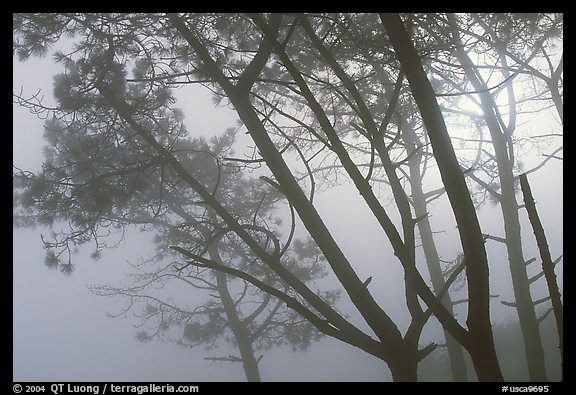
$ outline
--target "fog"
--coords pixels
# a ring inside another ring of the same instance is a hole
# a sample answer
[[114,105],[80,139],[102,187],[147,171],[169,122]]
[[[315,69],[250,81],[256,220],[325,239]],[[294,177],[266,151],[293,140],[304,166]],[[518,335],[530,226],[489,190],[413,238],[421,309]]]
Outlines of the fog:
[[[81,247],[75,258],[75,270],[71,277],[45,267],[41,234],[49,235],[50,230],[39,226],[34,229],[13,228],[13,381],[246,381],[241,363],[206,361],[207,357],[239,354],[233,347],[223,345],[215,350],[206,351],[200,346],[190,350],[174,343],[155,340],[143,344],[136,339],[138,321],[131,312],[116,318],[109,316],[120,313],[127,300],[93,295],[89,285],[116,284],[126,280],[131,266],[154,252],[151,233],[143,233],[134,228],[128,230],[118,248],[104,251],[100,261],[90,259],[90,248]],[[403,298],[403,273],[388,241],[352,184],[346,183],[337,188],[319,193],[316,202],[320,212],[361,279],[373,278],[370,287],[376,299],[404,331],[409,317]],[[256,353],[263,356],[260,366],[263,381],[391,381],[391,375],[385,363],[356,348],[326,336],[303,352],[295,352],[286,346]],[[561,160],[550,160],[543,168],[529,176],[538,211],[547,235],[553,259],[563,253],[563,168]],[[185,108],[187,129],[193,134],[209,136],[236,125],[237,117],[230,108],[214,107],[207,92],[196,88],[178,92],[178,105]],[[37,172],[42,164],[43,121],[13,103],[13,164],[19,168]],[[490,266],[491,293],[498,296],[490,303],[493,323],[500,324],[516,320],[516,312],[500,302],[514,300],[505,248],[500,243],[486,242]],[[17,94],[23,86],[25,96],[41,91],[47,105],[52,105],[52,76],[63,69],[49,57],[21,62],[13,59],[13,91]],[[433,228],[445,230],[435,236],[440,254],[444,259],[454,259],[459,247],[458,234],[446,198],[434,202],[431,219]],[[478,212],[483,232],[503,236],[502,214],[498,206],[484,205]],[[527,216],[521,212],[525,259],[538,258],[530,272],[537,273],[540,267],[539,254]],[[362,329],[369,330],[347,297],[343,295],[337,307]],[[432,319],[425,329],[420,343],[443,342],[439,323]],[[529,121],[533,130],[553,130],[551,116]],[[532,291],[535,300],[548,294],[543,280]],[[542,157],[523,158],[526,169],[537,164]],[[238,149],[250,150],[248,138],[243,136]],[[338,286],[332,275],[323,282],[327,288]],[[564,283],[561,263],[556,269],[559,285]],[[461,321],[466,317],[463,306],[456,317]]]

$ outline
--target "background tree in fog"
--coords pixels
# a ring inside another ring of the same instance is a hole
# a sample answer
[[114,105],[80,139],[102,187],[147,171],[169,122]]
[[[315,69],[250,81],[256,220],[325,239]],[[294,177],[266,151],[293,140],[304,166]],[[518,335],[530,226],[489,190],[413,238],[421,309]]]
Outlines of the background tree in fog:
[[[181,216],[189,238],[170,243],[185,262],[172,267],[190,273],[207,268],[233,277],[277,298],[322,332],[357,347],[388,363],[394,380],[417,380],[417,364],[434,350],[435,345],[420,346],[419,338],[432,313],[448,333],[470,353],[479,380],[502,380],[492,340],[489,312],[488,266],[481,233],[461,167],[455,155],[433,90],[424,71],[427,52],[436,49],[408,33],[398,15],[381,15],[383,26],[376,15],[250,15],[230,14],[108,15],[16,15],[17,49],[23,55],[45,52],[47,45],[65,32],[84,38],[72,53],[59,55],[69,71],[59,87],[61,110],[68,111],[74,137],[94,134],[96,143],[106,140],[111,129],[122,137],[109,140],[115,144],[109,159],[131,161],[132,168],[156,168],[157,201],[151,208],[161,212],[172,194],[177,206],[191,204],[202,213],[192,222]],[[256,147],[251,158],[226,158],[215,155],[215,162],[265,166],[255,174],[243,172],[246,177],[260,177],[260,188],[275,192],[300,219],[368,328],[364,329],[332,307],[333,294],[312,289],[283,258],[291,246],[291,231],[257,222],[254,212],[239,211],[220,191],[221,177],[204,178],[201,167],[191,167],[177,145],[186,134],[169,98],[170,88],[198,82],[213,90],[216,97],[234,107]],[[337,181],[338,175],[352,181],[391,244],[405,274],[404,295],[411,322],[404,332],[374,298],[369,280],[361,279],[325,224],[314,203],[316,189]],[[424,153],[432,160],[422,144],[430,143],[458,224],[465,257],[448,277],[433,280],[433,292],[417,265],[415,226],[428,218],[411,201],[418,192],[418,156]],[[27,206],[36,209],[48,200],[48,209],[71,194],[64,187],[72,177],[100,177],[89,157],[82,169],[56,168],[48,183],[33,175],[20,173],[32,182],[24,190],[41,189]],[[84,242],[94,237],[105,218],[99,202],[109,198],[109,207],[121,207],[128,200],[116,198],[109,187],[90,191],[95,217],[61,211],[77,228],[85,219],[97,225],[94,232],[74,231],[66,235],[65,242]],[[464,268],[468,287],[467,324],[455,319],[446,295],[450,284]],[[410,122],[401,103],[410,91],[423,117]],[[377,177],[386,179],[396,208],[392,217],[384,195],[376,192]],[[359,26],[376,26],[363,47],[350,45]],[[410,131],[421,122],[425,127],[420,142]],[[228,239],[244,254],[222,254],[231,249]],[[401,177],[410,164],[411,187]],[[274,281],[286,286],[273,287],[267,273],[273,273]],[[138,157],[132,157],[126,147],[137,147]],[[461,373],[454,373],[455,380],[466,379]],[[171,182],[164,184],[164,173],[169,174]],[[73,148],[73,139],[63,145]],[[250,266],[241,255],[249,256]],[[135,64],[132,75],[126,71]]]
[[[248,381],[261,381],[258,364],[264,355],[256,356],[255,352],[290,343],[294,349],[305,350],[311,343],[319,338],[319,334],[310,323],[302,319],[282,302],[246,282],[224,274],[205,269],[184,267],[173,261],[164,259],[164,255],[171,255],[170,245],[187,245],[190,250],[205,250],[214,261],[239,267],[248,272],[254,272],[258,259],[225,232],[225,228],[214,216],[204,212],[201,218],[190,207],[203,205],[176,188],[163,188],[163,201],[172,223],[155,216],[144,222],[154,227],[157,233],[155,239],[161,253],[138,265],[131,277],[134,281],[128,286],[101,285],[93,288],[94,293],[109,296],[123,296],[129,298],[128,309],[138,309],[137,314],[148,329],[138,332],[138,338],[144,342],[156,337],[175,341],[183,346],[192,347],[203,344],[213,353],[217,352],[219,343],[224,340],[236,346],[240,355],[216,355],[205,358],[209,360],[242,363]],[[253,181],[242,178],[238,168],[221,164],[217,159],[232,153],[219,150],[230,147],[235,135],[230,132],[219,138],[214,138],[210,146],[202,140],[193,144],[180,144],[178,150],[189,150],[195,157],[190,164],[190,168],[202,168],[218,179],[218,194],[226,197],[237,210],[254,216],[253,231],[266,233],[267,229],[256,224],[261,221],[267,224],[280,224],[280,220],[271,214],[278,198],[277,193],[262,187],[262,180]],[[294,240],[289,251],[283,253],[285,264],[293,269],[303,281],[317,281],[325,274],[318,252],[310,242]],[[278,289],[287,288],[269,272],[265,274],[266,284]],[[179,297],[178,284],[190,289],[186,298]],[[204,305],[198,302],[209,295]],[[174,337],[174,326],[177,330]]]

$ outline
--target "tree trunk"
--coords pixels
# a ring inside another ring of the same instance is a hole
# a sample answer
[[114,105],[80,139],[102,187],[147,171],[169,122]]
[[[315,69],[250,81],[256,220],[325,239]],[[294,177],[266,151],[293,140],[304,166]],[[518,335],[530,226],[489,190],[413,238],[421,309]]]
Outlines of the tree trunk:
[[548,84],[548,85],[551,95],[552,100],[555,106],[560,119],[560,121],[563,125],[563,102],[562,97],[559,92],[558,86],[553,84]]
[[[227,277],[225,273],[215,271],[219,294],[222,301],[229,326],[233,334],[239,350],[246,378],[248,382],[260,382],[261,380],[257,358],[256,360],[252,346],[252,342],[250,338],[250,333],[239,317],[234,301],[229,292],[227,285]],[[208,249],[210,259],[220,263],[221,259],[216,247],[212,244]]]
[[555,106],[561,122],[563,125],[563,100],[561,95],[559,91],[558,83],[562,74],[563,68],[563,54],[557,68],[553,73],[551,77],[547,82],[548,87],[551,95],[552,100]]
[[546,375],[543,350],[539,328],[539,325],[530,291],[530,285],[522,250],[521,231],[518,213],[518,206],[515,195],[515,183],[511,159],[508,155],[507,144],[509,138],[505,136],[496,117],[494,112],[496,105],[486,85],[476,73],[473,63],[468,56],[458,33],[457,21],[453,15],[449,13],[448,17],[456,49],[456,55],[463,67],[467,77],[479,95],[485,119],[491,138],[495,153],[501,190],[501,208],[503,215],[509,264],[515,298],[516,306],[523,335],[530,381],[546,381]]
[[561,377],[563,377],[563,306],[554,268],[544,230],[538,215],[526,174],[519,175],[522,192],[523,192],[525,205],[528,212],[530,221],[536,238],[542,261],[542,265],[543,271],[548,287],[553,310],[555,316],[559,340],[559,344],[561,367]]
[[[430,274],[433,288],[438,295],[445,285],[445,279],[442,270],[429,219],[427,215],[427,204],[422,186],[423,184],[422,175],[420,169],[422,158],[421,148],[412,126],[408,125],[403,128],[402,137],[406,146],[408,153],[411,157],[408,163],[410,171],[410,175],[409,179],[412,195],[412,201],[415,217],[422,219],[417,223],[418,227],[422,246],[428,270]],[[455,340],[445,328],[443,328],[450,364],[453,380],[457,382],[463,382],[468,381],[466,365],[462,346]],[[453,315],[453,308],[451,298],[447,291],[441,301],[448,311]]]
[[489,271],[482,233],[471,198],[457,159],[432,87],[423,69],[421,61],[399,15],[382,13],[380,16],[402,68],[409,82],[413,96],[422,115],[446,191],[455,216],[466,261],[466,270],[468,278],[468,286],[469,304],[467,322],[469,330],[468,340],[465,344],[472,358],[479,381],[503,381],[502,375],[494,346],[489,307]]
[[[438,293],[443,289],[445,282],[442,272],[439,258],[428,218],[425,218],[418,223],[422,246],[423,248],[434,291]],[[453,380],[457,382],[463,382],[468,381],[466,364],[462,347],[445,328],[443,328],[448,352]],[[412,189],[412,196],[414,200],[415,214],[416,218],[426,213],[425,204],[421,208],[421,202],[416,202],[423,198],[423,195],[417,196],[419,193]],[[448,311],[453,314],[453,310],[452,301],[448,292],[447,292],[442,301]]]
[[[433,288],[437,295],[444,288],[445,280],[442,270],[429,219],[427,215],[427,203],[422,186],[423,182],[422,176],[420,168],[422,160],[421,148],[417,143],[418,139],[412,127],[407,125],[403,130],[402,136],[409,154],[415,152],[410,158],[409,162],[410,176],[409,178],[415,218],[423,218],[417,223],[418,227],[422,246],[428,270],[430,274]],[[445,328],[443,327],[453,380],[457,382],[463,382],[468,381],[467,376],[467,370],[462,346],[455,340]],[[448,311],[453,315],[453,308],[451,298],[447,291],[441,301]]]
[[394,382],[417,382],[418,379],[417,374],[419,360],[414,352],[407,352],[403,353],[400,353],[400,358],[393,360],[388,361],[388,366],[391,372],[392,376]]

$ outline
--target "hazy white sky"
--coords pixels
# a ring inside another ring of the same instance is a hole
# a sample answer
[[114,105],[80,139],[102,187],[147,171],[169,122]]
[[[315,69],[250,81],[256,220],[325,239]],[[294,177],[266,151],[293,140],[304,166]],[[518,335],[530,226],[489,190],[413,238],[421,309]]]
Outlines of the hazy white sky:
[[[45,230],[13,229],[13,381],[195,381],[245,380],[240,366],[226,363],[209,363],[202,358],[213,355],[201,349],[193,351],[157,341],[141,345],[135,338],[134,320],[130,318],[107,318],[106,312],[118,312],[118,301],[93,295],[85,285],[118,280],[124,276],[128,261],[135,263],[150,246],[148,236],[133,232],[128,233],[126,242],[116,251],[107,251],[99,262],[90,261],[87,254],[81,255],[75,272],[70,278],[48,269],[43,265],[44,253],[39,234]],[[400,319],[403,313],[395,308],[394,286],[399,279],[389,273],[389,268],[381,264],[382,257],[397,265],[386,241],[371,221],[364,207],[350,203],[358,194],[354,191],[340,191],[337,200],[331,195],[318,196],[322,213],[331,214],[326,220],[348,255],[356,258],[360,277],[375,276],[371,288],[378,289],[378,299]],[[384,363],[333,339],[326,339],[305,354],[299,354],[283,349],[266,353],[261,365],[263,380],[369,381],[390,379]],[[555,257],[563,251],[562,236],[563,201],[562,162],[551,160],[545,170],[531,174],[530,180],[544,226],[548,233],[551,251]],[[19,168],[36,171],[42,162],[42,143],[43,123],[25,110],[13,105],[13,161]],[[33,59],[24,63],[13,60],[13,90],[18,93],[23,84],[25,94],[32,94],[41,88],[49,104],[52,92],[52,76],[61,69],[48,58],[44,60]],[[206,98],[191,95],[185,102],[188,128],[206,134],[217,132],[234,125],[235,116],[228,111],[217,112]],[[489,252],[493,267],[492,284],[494,292],[511,301],[507,264],[502,247],[489,244]],[[480,212],[483,231],[503,235],[498,209],[485,207]],[[445,259],[454,258],[454,230],[438,236]],[[512,315],[510,311],[495,301],[493,313],[499,317]],[[452,218],[444,218],[436,211],[431,220],[442,224]],[[539,256],[535,247],[526,247],[525,257]],[[219,350],[218,355],[238,354],[233,350]],[[526,237],[531,237],[531,231],[524,220]],[[551,124],[547,123],[537,127],[549,128]],[[559,281],[563,280],[559,269]]]

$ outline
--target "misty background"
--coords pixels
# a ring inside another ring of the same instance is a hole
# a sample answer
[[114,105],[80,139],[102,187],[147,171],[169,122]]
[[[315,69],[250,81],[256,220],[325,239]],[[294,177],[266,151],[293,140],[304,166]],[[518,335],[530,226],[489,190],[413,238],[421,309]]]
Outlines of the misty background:
[[[130,266],[153,252],[152,234],[130,230],[116,250],[105,250],[99,262],[90,258],[90,248],[80,248],[74,273],[69,277],[46,268],[43,263],[45,253],[40,235],[50,233],[46,228],[31,229],[13,228],[13,381],[245,381],[241,364],[205,361],[206,356],[238,354],[233,348],[206,351],[201,347],[191,350],[173,343],[157,341],[142,343],[136,339],[135,319],[130,311],[124,317],[112,318],[107,315],[120,312],[126,300],[96,296],[89,290],[88,285],[118,283],[125,279]],[[395,290],[401,271],[390,246],[352,185],[346,184],[318,195],[318,206],[346,255],[359,265],[357,269],[360,278],[374,277],[370,289],[378,289],[379,303],[401,324],[405,308],[403,300],[396,307]],[[391,376],[385,364],[360,350],[332,338],[324,337],[320,342],[312,344],[307,352],[293,352],[288,346],[265,351],[260,367],[263,381],[391,381]],[[563,167],[561,161],[551,160],[541,169],[528,176],[553,257],[563,253]],[[225,107],[215,107],[207,91],[198,87],[182,89],[178,94],[177,106],[186,109],[186,126],[191,134],[210,136],[236,124],[236,113]],[[42,163],[43,121],[13,103],[13,164],[23,170],[38,171]],[[45,104],[52,105],[52,77],[64,68],[55,64],[49,55],[41,60],[34,58],[24,62],[13,59],[13,91],[31,95],[38,90],[45,98]],[[513,300],[505,246],[487,242],[491,274],[491,293],[499,296],[491,302],[492,321],[496,326],[517,320],[515,311],[499,302]],[[458,246],[457,231],[451,224],[453,220],[439,215],[442,202],[437,202],[432,219],[434,229],[446,229],[436,238],[441,256],[451,258]],[[502,216],[498,206],[483,205],[478,214],[483,232],[502,236]],[[539,256],[527,216],[521,211],[525,258]],[[552,133],[557,126],[551,114],[533,119],[522,127]],[[441,329],[433,318],[425,329],[421,344],[441,338]],[[548,293],[542,281],[540,290],[533,289],[534,300]],[[543,158],[523,158],[526,168],[530,168]],[[338,303],[341,310],[354,317],[346,308],[349,301],[343,297]],[[562,292],[563,277],[562,264],[555,269]],[[396,268],[398,274],[390,275],[391,266]],[[382,266],[382,259],[393,262]],[[434,354],[421,363],[432,360]]]

